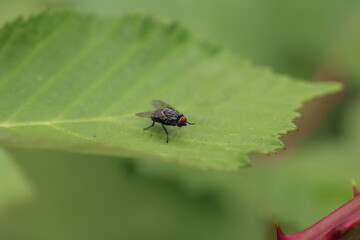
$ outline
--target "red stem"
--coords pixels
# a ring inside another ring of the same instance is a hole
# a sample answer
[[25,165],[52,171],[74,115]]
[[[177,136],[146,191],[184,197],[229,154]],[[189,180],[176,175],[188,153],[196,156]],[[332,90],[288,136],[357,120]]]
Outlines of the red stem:
[[277,238],[279,240],[334,240],[338,239],[353,228],[358,224],[360,224],[360,191],[353,182],[354,198],[346,203],[336,210],[307,229],[299,233],[291,235],[287,235],[283,233],[278,224],[276,222]]

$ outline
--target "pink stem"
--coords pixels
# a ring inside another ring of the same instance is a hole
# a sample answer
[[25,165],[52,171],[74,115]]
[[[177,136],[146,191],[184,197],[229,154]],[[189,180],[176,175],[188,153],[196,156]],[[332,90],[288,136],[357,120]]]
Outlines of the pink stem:
[[277,240],[335,240],[339,238],[360,223],[360,191],[357,187],[353,181],[354,198],[337,209],[333,212],[310,227],[303,231],[297,234],[289,235],[284,234],[277,223],[275,223],[276,227],[277,235]]

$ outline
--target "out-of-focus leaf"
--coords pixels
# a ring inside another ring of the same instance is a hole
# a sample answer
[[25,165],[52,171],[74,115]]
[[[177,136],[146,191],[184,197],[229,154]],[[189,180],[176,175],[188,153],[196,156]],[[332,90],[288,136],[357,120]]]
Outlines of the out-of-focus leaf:
[[350,78],[352,81],[356,80],[359,86],[360,80],[360,63],[359,59],[360,53],[360,47],[358,43],[360,42],[360,30],[359,26],[360,16],[359,12],[360,10],[360,6],[356,6],[348,15],[344,22],[342,23],[337,32],[337,38],[330,44],[326,61],[330,61],[334,66],[333,66],[336,70],[345,71],[346,76]]
[[4,149],[0,148],[0,210],[9,205],[22,200],[29,197],[31,193],[31,189],[30,186],[20,170],[13,160]]
[[158,15],[177,19],[184,23],[193,30],[231,49],[242,56],[252,59],[255,63],[272,67],[277,71],[300,77],[311,78],[321,62],[328,45],[337,37],[337,30],[343,23],[349,15],[360,3],[355,0],[346,0],[342,1],[334,0],[291,1],[283,0],[243,0],[239,1],[227,0],[220,1],[212,0],[175,0],[171,1],[159,0],[150,1],[146,0],[106,0],[102,1],[90,0],[75,0],[74,7],[81,11],[94,12],[110,15],[116,15],[120,12],[139,11],[149,12]]
[[197,192],[188,191],[175,181],[168,181],[163,179],[149,178],[132,173],[132,160],[127,164],[117,158],[103,157],[39,150],[17,150],[13,149],[11,153],[15,156],[28,177],[37,187],[38,197],[32,201],[12,209],[5,214],[0,216],[0,239],[25,240],[64,240],[131,239],[165,240],[204,239],[213,240],[224,239],[235,240],[239,239],[256,240],[262,240],[265,234],[264,226],[265,222],[256,218],[258,213],[248,208],[241,201],[229,198],[217,192],[204,190]]
[[[197,38],[175,23],[164,23],[147,16],[135,15],[119,18],[106,18],[70,13],[45,13],[24,21],[20,19],[4,27],[0,33],[0,66],[0,106],[2,110],[0,117],[0,142],[5,145],[45,148],[52,148],[84,152],[158,159],[204,168],[235,170],[250,163],[246,155],[250,152],[269,152],[283,147],[278,135],[295,129],[292,119],[299,115],[295,111],[306,100],[340,90],[340,85],[328,83],[313,84],[294,80],[286,76],[279,76],[267,70],[254,67],[222,50]],[[188,120],[197,124],[186,128],[169,128],[170,143],[166,144],[164,131],[159,126],[145,132],[141,130],[150,124],[152,120],[135,117],[133,113],[151,110],[149,103],[153,98],[165,100],[187,115]]]
[[0,2],[0,13],[1,11],[0,18],[0,25],[1,27],[4,23],[14,19],[15,18],[20,15],[27,14],[29,14],[36,9],[37,3],[36,5],[35,1],[30,0],[19,0],[15,1],[9,0],[3,0],[1,1]]

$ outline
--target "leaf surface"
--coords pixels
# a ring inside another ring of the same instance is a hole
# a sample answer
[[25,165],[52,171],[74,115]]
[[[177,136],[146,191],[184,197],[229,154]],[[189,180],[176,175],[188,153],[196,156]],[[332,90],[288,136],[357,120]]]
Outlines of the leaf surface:
[[[63,13],[41,14],[25,21],[20,19],[4,27],[0,32],[0,106],[2,110],[0,117],[0,143],[4,145],[56,149],[92,153],[158,159],[204,168],[234,170],[249,164],[247,153],[252,152],[270,152],[283,147],[278,135],[296,129],[291,120],[299,115],[295,112],[306,100],[340,90],[339,85],[327,83],[309,83],[295,80],[285,76],[277,75],[266,69],[255,67],[224,50],[189,33],[176,23],[160,21],[148,16],[131,15],[120,18],[106,18],[65,12]],[[152,99],[162,99],[187,116],[188,121],[197,124],[185,128],[169,127],[169,145],[165,141],[165,134],[160,125],[146,131],[141,130],[151,124],[150,119],[136,117],[134,113],[152,110],[149,104]]]

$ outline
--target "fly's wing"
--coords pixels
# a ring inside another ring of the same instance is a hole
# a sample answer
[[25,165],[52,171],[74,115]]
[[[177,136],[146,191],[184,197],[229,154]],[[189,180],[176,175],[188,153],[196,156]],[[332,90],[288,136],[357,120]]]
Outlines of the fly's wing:
[[160,100],[154,100],[152,101],[152,105],[153,105],[155,109],[163,109],[167,108],[175,110],[173,107],[166,103]]
[[152,116],[154,112],[142,112],[140,113],[136,113],[136,116],[143,117],[151,117]]

